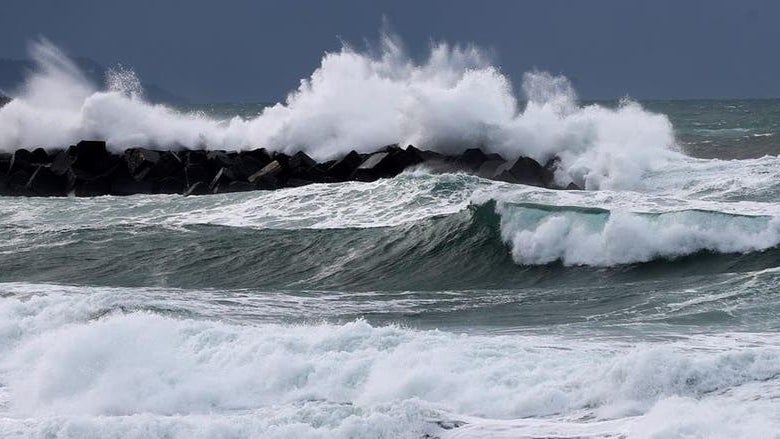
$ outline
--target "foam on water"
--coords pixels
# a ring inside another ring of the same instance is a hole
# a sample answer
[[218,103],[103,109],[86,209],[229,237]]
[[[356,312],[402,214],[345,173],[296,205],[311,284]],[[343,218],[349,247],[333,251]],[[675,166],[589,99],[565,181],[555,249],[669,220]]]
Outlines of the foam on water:
[[497,208],[501,215],[501,230],[503,238],[511,246],[514,259],[518,264],[545,264],[560,260],[567,265],[585,265],[608,266],[649,261],[659,258],[673,258],[705,251],[720,253],[745,253],[769,249],[780,244],[780,218],[739,216],[705,211],[683,211],[660,214],[645,214],[617,211],[585,212],[574,210],[558,209],[552,213],[548,210],[517,206],[500,203]]
[[0,207],[0,221],[7,226],[6,240],[0,247],[1,252],[14,252],[22,248],[32,249],[37,245],[66,245],[68,241],[53,240],[42,232],[64,233],[68,231],[123,226],[165,226],[173,229],[204,224],[256,229],[330,229],[394,227],[457,214],[497,200],[495,212],[500,215],[500,232],[518,264],[544,264],[560,260],[567,265],[609,266],[691,255],[703,251],[719,253],[745,253],[770,249],[780,244],[780,208],[777,203],[760,201],[719,202],[711,191],[701,199],[623,191],[556,191],[494,182],[462,174],[431,175],[420,170],[389,179],[370,183],[355,182],[317,185],[275,191],[200,197],[142,196],[125,198],[101,197],[86,200],[68,199],[7,199]]
[[62,437],[142,435],[181,437],[219,432],[222,437],[264,436],[287,437],[298,435],[333,437],[414,437],[441,432],[438,421],[462,421],[473,425],[466,430],[478,438],[481,426],[488,430],[513,419],[517,429],[543,430],[544,423],[519,420],[530,416],[548,420],[547,433],[567,428],[593,429],[600,422],[615,421],[609,432],[641,431],[672,409],[679,415],[654,427],[655,431],[689,431],[693,434],[715,430],[713,425],[684,417],[734,403],[748,412],[744,418],[725,417],[722,431],[775,434],[780,423],[771,399],[778,396],[780,353],[771,334],[729,334],[682,336],[662,343],[593,338],[589,340],[537,335],[486,336],[415,330],[394,326],[374,327],[360,320],[344,324],[285,325],[244,322],[240,324],[168,317],[154,312],[105,312],[92,294],[46,292],[50,287],[29,285],[29,293],[7,297],[0,302],[0,426],[1,434],[56,434]]
[[0,109],[0,149],[10,150],[20,147],[61,147],[84,138],[106,139],[115,150],[144,145],[168,147],[239,149],[259,146],[289,152],[303,150],[320,159],[336,157],[353,149],[366,152],[386,144],[402,143],[454,154],[476,144],[509,157],[527,155],[543,162],[557,154],[562,160],[558,177],[563,184],[573,180],[587,189],[636,186],[643,173],[658,168],[678,157],[671,125],[665,116],[647,112],[637,103],[626,100],[616,110],[596,105],[580,106],[567,79],[538,72],[526,74],[522,88],[528,101],[522,111],[508,78],[476,48],[434,44],[427,59],[418,63],[406,56],[399,39],[385,35],[377,57],[348,48],[324,55],[319,68],[282,102],[266,109],[255,119],[214,120],[199,114],[182,114],[164,106],[147,104],[142,98],[136,77],[120,69],[109,77],[109,88],[102,89],[87,82],[72,62],[49,42],[41,41],[32,46],[31,55],[39,67],[9,105]]
[[[704,251],[719,253],[746,253],[770,249],[780,244],[780,208],[776,203],[760,201],[729,202],[716,200],[710,191],[704,199],[684,198],[623,191],[555,191],[494,182],[462,174],[430,175],[420,170],[396,178],[369,183],[356,182],[318,185],[274,191],[201,197],[143,196],[125,198],[101,197],[86,200],[68,199],[7,199],[0,207],[0,220],[7,227],[0,253],[69,244],[67,232],[97,228],[163,226],[173,229],[204,224],[256,229],[333,229],[394,227],[462,213],[471,207],[496,202],[495,212],[500,216],[500,233],[518,264],[545,264],[559,260],[567,265],[609,266],[685,256]],[[56,239],[42,232],[61,234],[64,240]]]

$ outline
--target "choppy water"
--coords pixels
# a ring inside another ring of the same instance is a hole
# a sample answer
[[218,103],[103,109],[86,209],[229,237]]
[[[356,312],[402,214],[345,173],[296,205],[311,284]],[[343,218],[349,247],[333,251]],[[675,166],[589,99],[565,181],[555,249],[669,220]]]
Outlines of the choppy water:
[[318,185],[275,191],[196,197],[150,196],[49,199],[0,198],[0,436],[79,437],[658,437],[780,437],[780,414],[780,148],[776,142],[778,101],[647,102],[647,108],[669,115],[685,155],[644,173],[633,189],[561,192],[489,181],[462,174],[433,175],[421,169],[379,182]]

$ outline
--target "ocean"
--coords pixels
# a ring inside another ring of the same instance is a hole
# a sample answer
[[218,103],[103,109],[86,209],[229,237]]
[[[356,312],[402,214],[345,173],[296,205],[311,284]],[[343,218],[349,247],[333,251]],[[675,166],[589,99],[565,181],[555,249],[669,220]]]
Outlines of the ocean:
[[[65,99],[56,112],[36,103],[35,80],[27,94],[0,110],[0,127],[16,127],[13,144],[52,144],[76,137],[101,136],[115,146],[173,140],[185,148],[250,139],[329,157],[349,148],[368,150],[391,139],[448,152],[473,143],[508,156],[514,151],[538,157],[552,152],[562,158],[561,179],[578,182],[585,191],[559,191],[487,180],[465,174],[437,174],[421,167],[372,183],[350,182],[266,191],[187,197],[168,195],[80,198],[0,198],[0,437],[332,438],[779,438],[780,426],[780,100],[578,101],[560,78],[529,76],[523,88],[527,101],[515,100],[493,67],[463,69],[459,52],[446,49],[447,58],[419,66],[407,63],[385,76],[377,74],[397,60],[369,61],[350,51],[327,55],[319,71],[283,104],[272,107],[239,104],[178,109],[149,105],[125,90],[93,91]],[[359,88],[369,95],[333,101],[329,86],[343,62],[373,71]],[[56,130],[26,128],[31,113],[41,120],[60,120]],[[61,65],[36,79],[43,83],[69,80]],[[390,92],[387,115],[373,99]],[[360,112],[362,100],[374,113]]]

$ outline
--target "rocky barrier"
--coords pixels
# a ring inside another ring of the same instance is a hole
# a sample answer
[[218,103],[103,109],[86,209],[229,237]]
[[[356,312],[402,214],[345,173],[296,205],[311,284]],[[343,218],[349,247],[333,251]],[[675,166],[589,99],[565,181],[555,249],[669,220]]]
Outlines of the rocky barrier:
[[458,156],[448,156],[407,146],[389,145],[369,154],[363,154],[353,151],[336,160],[318,162],[302,152],[291,155],[259,149],[246,151],[192,150],[179,151],[132,148],[121,154],[110,153],[104,141],[83,141],[62,150],[20,149],[12,153],[0,153],[0,196],[85,196],[151,194],[201,195],[256,190],[268,190],[312,184],[351,181],[369,181],[393,177],[412,167],[423,166],[433,172],[465,172],[490,179],[557,189],[579,189],[573,184],[565,188],[556,186],[553,175],[557,159],[543,165],[527,157],[507,160],[496,154],[486,154],[479,148],[468,149]]

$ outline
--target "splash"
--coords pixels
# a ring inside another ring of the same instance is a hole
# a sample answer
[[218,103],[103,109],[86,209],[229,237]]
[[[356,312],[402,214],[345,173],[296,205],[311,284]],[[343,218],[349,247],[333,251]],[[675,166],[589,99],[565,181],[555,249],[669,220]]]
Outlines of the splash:
[[700,210],[687,210],[648,214],[633,212],[600,210],[586,211],[562,207],[553,210],[499,203],[496,210],[501,216],[501,233],[504,240],[512,249],[514,262],[524,265],[546,264],[559,261],[568,266],[583,265],[604,267],[645,262],[657,259],[673,259],[702,252],[723,253],[747,253],[766,250],[780,245],[780,219],[776,216],[747,216]]
[[0,110],[0,150],[12,150],[21,147],[61,147],[84,138],[104,138],[115,151],[137,146],[200,149],[244,149],[262,147],[289,153],[303,150],[318,159],[334,158],[353,149],[365,153],[391,143],[409,144],[446,153],[456,153],[468,147],[480,146],[509,158],[525,155],[543,162],[555,156],[562,158],[556,176],[562,185],[572,181],[587,189],[635,187],[645,172],[659,169],[676,156],[672,125],[665,116],[648,112],[637,103],[626,99],[616,108],[579,104],[568,79],[541,72],[526,73],[521,87],[527,100],[523,109],[508,78],[475,46],[433,45],[427,58],[420,63],[407,56],[399,39],[385,34],[376,56],[347,47],[324,56],[319,67],[280,103],[267,108],[254,119],[215,120],[200,114],[185,114],[168,107],[145,102],[136,75],[127,69],[113,72],[102,90],[88,82],[78,69],[58,48],[43,39],[31,46],[31,56],[38,67],[13,102]]
[[131,98],[142,99],[143,97],[143,88],[140,80],[136,73],[133,70],[120,65],[114,68],[108,70],[106,77],[107,86],[109,90],[122,93]]

